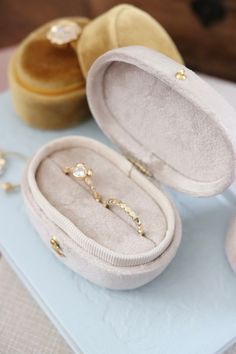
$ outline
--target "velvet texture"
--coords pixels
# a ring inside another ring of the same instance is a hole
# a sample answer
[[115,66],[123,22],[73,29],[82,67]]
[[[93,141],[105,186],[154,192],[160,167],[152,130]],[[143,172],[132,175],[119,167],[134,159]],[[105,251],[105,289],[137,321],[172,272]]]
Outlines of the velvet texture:
[[182,58],[172,40],[161,25],[146,13],[130,5],[119,5],[90,22],[86,18],[71,18],[82,27],[82,32],[77,42],[71,47],[57,48],[48,41],[45,36],[50,27],[56,20],[46,24],[30,34],[20,45],[11,62],[9,73],[9,78],[15,110],[17,114],[31,126],[43,129],[61,129],[76,123],[89,116],[89,110],[87,105],[85,87],[85,80],[88,70],[97,57],[111,49],[136,44],[143,45],[164,53],[179,62],[183,62]]
[[[176,74],[183,66],[155,51],[142,47],[133,46],[113,50],[97,59],[90,70],[87,80],[87,94],[91,111],[103,130],[120,148],[125,155],[141,162],[153,174],[149,178],[138,171],[127,159],[103,145],[91,139],[80,137],[69,137],[57,140],[41,148],[33,158],[28,167],[22,185],[23,196],[32,222],[46,245],[50,247],[50,238],[55,235],[66,257],[58,257],[70,268],[98,285],[114,289],[130,289],[138,287],[152,280],[162,272],[175,256],[181,240],[181,227],[180,220],[175,208],[161,188],[159,182],[196,196],[205,196],[220,193],[233,181],[235,168],[236,131],[234,110],[220,96],[195,74],[186,68],[186,81],[176,79]],[[133,224],[119,209],[109,211],[94,201],[85,186],[71,177],[63,175],[62,168],[76,163],[82,160],[94,169],[94,181],[99,191],[106,197],[114,197],[122,199],[132,206],[139,215],[144,224],[147,235],[146,239],[138,237]],[[234,246],[235,241],[230,241],[230,246]],[[234,253],[230,258],[234,260]]]
[[86,78],[89,69],[97,57],[110,50],[116,48],[134,45],[141,45],[149,47],[166,55],[180,63],[184,62],[174,43],[163,27],[153,18],[145,12],[131,5],[125,4],[121,4],[113,8],[95,19],[88,24],[84,30],[78,43],[77,48],[82,71]]
[[[181,227],[179,218],[174,208],[164,193],[133,168],[132,164],[123,157],[102,144],[91,139],[80,137],[68,137],[52,142],[45,146],[34,156],[27,169],[22,185],[23,196],[31,219],[34,225],[47,246],[51,248],[50,241],[52,235],[56,236],[66,257],[59,257],[64,263],[72,269],[98,285],[114,289],[131,289],[142,285],[153,279],[164,270],[176,253],[181,237]],[[94,169],[94,181],[98,189],[105,198],[113,196],[124,200],[134,208],[144,223],[147,237],[140,237],[137,233],[133,224],[125,214],[118,209],[108,210],[92,198],[86,186],[69,176],[64,175],[63,168],[81,160]],[[147,255],[154,254],[160,245],[164,245],[160,254],[152,257],[150,261]],[[120,257],[120,263],[114,263],[114,253]],[[144,262],[141,261],[143,255],[147,256]],[[98,247],[102,248],[102,252],[97,253]],[[167,240],[168,232],[171,237]],[[73,227],[77,232],[73,233]]]
[[236,273],[236,217],[234,216],[231,222],[226,238],[225,245],[225,249],[227,257],[233,271]]
[[[63,48],[58,48],[52,45],[46,38],[46,33],[55,20],[45,25],[33,32],[21,43],[12,59],[9,70],[10,87],[12,92],[13,102],[17,114],[29,124],[35,127],[43,129],[60,129],[72,125],[89,116],[89,111],[86,100],[85,83],[78,61],[76,52],[70,45]],[[84,18],[72,18],[83,28],[89,21]]]
[[235,111],[221,96],[189,69],[185,68],[187,78],[183,81],[176,78],[176,74],[183,66],[160,53],[144,47],[131,46],[110,51],[99,58],[93,65],[87,78],[87,96],[91,111],[102,129],[120,148],[126,156],[142,162],[151,172],[155,179],[176,189],[197,196],[206,196],[220,193],[232,183],[235,171],[236,132]]
[[[154,244],[159,244],[165,235],[167,227],[165,217],[160,209],[153,200],[152,197],[147,194],[127,176],[112,163],[103,156],[89,147],[79,146],[57,150],[42,161],[37,171],[37,183],[41,192],[51,204],[55,205],[59,211],[74,223],[77,227],[104,246],[110,249],[124,254],[135,253],[139,253],[152,248]],[[95,203],[84,183],[79,183],[71,176],[66,176],[63,172],[63,167],[68,165],[68,160],[72,165],[81,160],[94,171],[93,180],[97,188],[105,199],[118,195],[120,200],[124,200],[139,214],[142,221],[148,228],[148,238],[143,238],[137,237],[137,232],[133,223],[128,216],[117,207],[112,208],[112,212],[99,203]],[[54,185],[64,186],[63,190],[59,193],[55,193]],[[78,215],[83,215],[83,218],[79,218]],[[112,233],[115,228],[116,232]]]

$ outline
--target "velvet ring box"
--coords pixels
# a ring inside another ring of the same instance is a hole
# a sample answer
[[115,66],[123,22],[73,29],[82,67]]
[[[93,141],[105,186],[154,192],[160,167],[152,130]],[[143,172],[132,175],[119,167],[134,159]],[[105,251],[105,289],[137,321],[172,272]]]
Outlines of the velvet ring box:
[[157,21],[147,13],[134,6],[127,4],[121,4],[114,7],[108,11],[91,21],[84,29],[80,39],[77,44],[77,50],[81,67],[84,77],[86,77],[91,66],[97,58],[106,52],[112,49],[134,45],[141,45],[155,50],[164,54],[180,63],[183,63],[183,59],[172,39],[158,21]]
[[15,111],[25,121],[34,127],[45,129],[57,129],[64,128],[79,122],[83,119],[89,117],[89,111],[86,98],[85,81],[88,70],[97,57],[111,49],[135,44],[147,46],[163,53],[182,64],[183,60],[174,43],[163,27],[153,18],[143,11],[133,6],[124,4],[115,7],[91,21],[85,18],[76,17],[72,18],[65,18],[76,22],[81,28],[81,33],[77,41],[70,45],[59,48],[52,45],[46,37],[47,31],[61,19],[52,21],[37,29],[21,42],[11,62],[9,73],[10,84]]
[[[46,37],[46,35],[52,25],[58,22],[58,20],[54,20],[33,31],[30,35],[26,37],[18,47],[11,61],[9,69],[9,79],[13,102],[15,110],[22,119],[32,126],[42,129],[61,129],[76,123],[81,120],[89,116],[89,111],[86,98],[85,89],[85,81],[79,65],[76,50],[71,46],[67,46],[60,48],[52,45]],[[63,20],[73,20],[83,29],[89,20],[85,18],[75,17],[73,18],[66,18]]]
[[[120,149],[120,154],[94,140],[83,137],[68,137],[53,141],[39,150],[28,165],[22,185],[23,195],[31,220],[47,247],[51,248],[50,242],[53,236],[63,254],[54,253],[66,265],[86,278],[101,286],[114,289],[131,289],[144,285],[159,275],[167,266],[175,256],[181,240],[181,223],[178,212],[163,187],[165,185],[193,196],[209,196],[220,193],[233,182],[235,167],[235,113],[225,100],[189,69],[161,54],[147,48],[133,46],[110,51],[99,58],[91,67],[87,80],[87,94],[89,105],[94,117],[102,129]],[[133,224],[119,208],[109,210],[92,198],[87,187],[70,176],[63,174],[63,167],[73,165],[79,162],[83,162],[94,170],[94,183],[104,198],[116,197],[124,201],[134,209],[144,224],[147,238],[138,236]]]

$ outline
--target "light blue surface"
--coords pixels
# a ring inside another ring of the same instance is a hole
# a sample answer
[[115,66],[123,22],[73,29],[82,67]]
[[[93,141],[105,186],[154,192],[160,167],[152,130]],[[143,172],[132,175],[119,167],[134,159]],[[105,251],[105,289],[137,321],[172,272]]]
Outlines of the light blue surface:
[[[164,273],[151,283],[137,290],[122,292],[105,290],[90,283],[63,266],[43,244],[27,218],[20,194],[5,195],[0,193],[0,216],[1,220],[0,248],[35,297],[73,348],[78,351],[79,347],[85,354],[145,354],[213,354],[236,336],[236,278],[229,267],[224,252],[224,239],[229,220],[236,208],[236,195],[230,190],[220,196],[206,199],[195,199],[173,192],[172,194],[183,219],[183,241],[175,259]],[[0,96],[0,149],[15,150],[30,155],[42,144],[58,136],[81,134],[106,142],[108,141],[92,120],[75,129],[59,132],[41,132],[25,126],[13,113],[9,93]],[[16,165],[12,164],[8,177],[14,179],[19,175]]]

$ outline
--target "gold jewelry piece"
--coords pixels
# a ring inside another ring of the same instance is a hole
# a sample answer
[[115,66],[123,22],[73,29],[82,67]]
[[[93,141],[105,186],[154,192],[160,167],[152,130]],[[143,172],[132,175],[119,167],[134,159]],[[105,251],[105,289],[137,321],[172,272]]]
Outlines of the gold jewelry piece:
[[187,78],[187,76],[184,69],[182,69],[178,71],[175,75],[176,79],[181,80],[186,80]]
[[85,182],[90,189],[91,192],[94,199],[98,202],[102,203],[102,198],[100,194],[97,191],[93,183],[91,178],[93,173],[92,174],[92,170],[87,168],[83,163],[79,163],[72,167],[67,167],[64,169],[64,173],[67,175],[71,173],[73,176],[80,180]]
[[52,236],[51,240],[50,238],[50,243],[52,247],[57,254],[61,256],[65,256],[60,245],[55,236]]
[[105,207],[109,209],[114,206],[118,206],[120,208],[132,219],[135,224],[138,234],[142,236],[145,236],[144,229],[144,227],[136,213],[125,203],[122,201],[118,199],[113,198],[109,198],[107,201],[103,201],[101,194],[97,191],[95,187],[91,178],[93,173],[91,169],[87,168],[83,163],[79,163],[72,167],[68,167],[64,168],[64,173],[67,175],[71,174],[76,178],[82,181],[84,181],[89,188],[94,199]]
[[121,209],[125,211],[127,215],[131,217],[135,224],[138,232],[141,236],[145,236],[144,229],[144,227],[136,213],[125,203],[120,200],[112,198],[111,198],[106,201],[105,206],[110,209],[111,207],[116,206],[120,207]]
[[147,169],[147,167],[142,164],[142,163],[131,156],[127,156],[127,158],[136,168],[137,169],[143,174],[149,177],[153,177],[153,176],[152,172]]
[[[7,165],[7,156],[9,156],[11,155],[21,159],[26,160],[26,157],[20,153],[8,151],[7,152],[3,151],[0,151],[0,175],[1,175],[5,172]],[[9,192],[14,191],[20,188],[20,184],[14,184],[9,182],[3,181],[5,182],[0,181],[0,189],[4,190],[5,192]]]
[[61,47],[63,47],[72,42],[77,40],[82,31],[81,27],[75,22],[71,20],[60,20],[52,25],[46,35],[46,38],[54,45]]

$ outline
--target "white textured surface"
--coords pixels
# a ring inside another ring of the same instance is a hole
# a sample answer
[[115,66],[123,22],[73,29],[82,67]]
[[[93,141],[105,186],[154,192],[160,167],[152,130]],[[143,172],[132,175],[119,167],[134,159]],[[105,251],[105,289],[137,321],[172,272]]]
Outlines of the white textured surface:
[[[183,218],[183,241],[177,256],[166,271],[153,282],[137,290],[122,292],[111,291],[99,288],[64,267],[44,246],[30,224],[26,216],[20,195],[14,194],[10,196],[0,195],[0,216],[1,220],[0,247],[30,290],[74,349],[80,347],[85,354],[118,354],[122,353],[169,354],[175,353],[188,354],[213,354],[236,336],[236,278],[229,267],[224,252],[224,238],[229,220],[236,208],[236,196],[233,191],[227,191],[221,196],[205,199],[194,199],[176,193],[172,193]],[[14,115],[8,94],[3,94],[0,98],[0,148],[17,150],[31,155],[38,146],[58,136],[73,134],[86,135],[107,142],[93,121],[85,123],[78,128],[58,133],[42,133],[24,126]],[[15,163],[8,176],[13,178],[16,171]]]
[[60,336],[55,328],[25,288],[7,263],[4,257],[0,257],[0,336],[0,354],[74,354],[61,336]]

